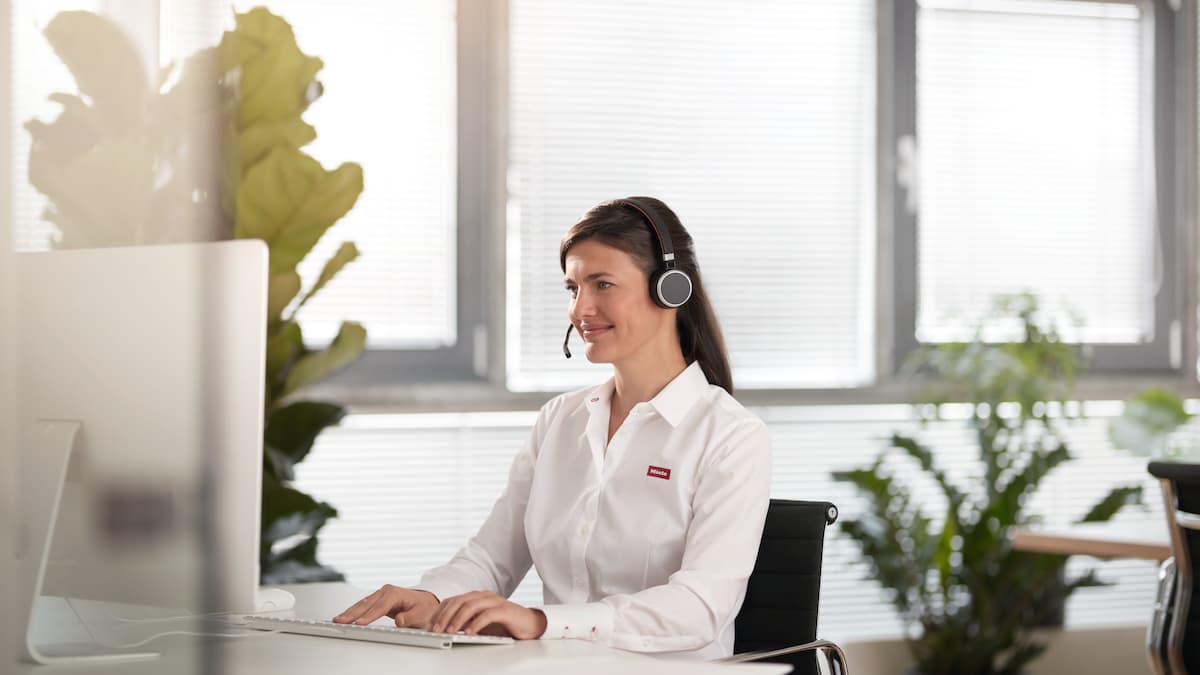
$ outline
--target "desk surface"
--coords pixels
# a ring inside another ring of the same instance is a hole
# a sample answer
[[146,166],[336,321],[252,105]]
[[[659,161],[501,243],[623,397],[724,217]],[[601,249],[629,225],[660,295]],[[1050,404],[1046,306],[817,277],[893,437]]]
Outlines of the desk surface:
[[[218,666],[209,672],[235,675],[308,674],[393,672],[450,674],[499,673],[507,675],[545,675],[568,672],[572,675],[608,675],[615,672],[628,675],[784,675],[791,667],[778,664],[720,664],[685,661],[669,661],[576,640],[521,641],[506,646],[457,646],[449,650],[442,650],[296,635],[260,633],[250,637],[213,640]],[[185,675],[202,672],[199,665],[202,652],[200,639],[183,636],[168,636],[147,644],[146,649],[163,653],[159,660],[98,666],[40,666],[17,663],[14,674],[131,675],[166,673]],[[325,620],[366,594],[361,590],[344,583],[286,586],[297,598],[294,616]],[[136,635],[125,625],[124,642],[183,627],[166,622],[133,625]],[[62,607],[46,614],[49,620],[78,621]],[[240,629],[219,629],[233,633],[244,632]]]
[[1016,549],[1034,552],[1089,555],[1104,558],[1133,558],[1163,561],[1172,555],[1166,523],[1162,522],[1156,525],[1107,523],[1084,523],[1058,527],[1019,528],[1013,532],[1013,545]]

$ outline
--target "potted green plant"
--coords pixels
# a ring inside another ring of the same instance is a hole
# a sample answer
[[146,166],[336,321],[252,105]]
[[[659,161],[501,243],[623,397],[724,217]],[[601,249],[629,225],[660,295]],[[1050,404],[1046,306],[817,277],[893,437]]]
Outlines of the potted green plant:
[[[978,445],[979,474],[956,482],[940,467],[936,453],[915,437],[896,433],[871,466],[834,473],[834,479],[852,484],[866,499],[863,512],[844,519],[841,529],[859,546],[873,576],[887,589],[906,627],[905,638],[918,672],[924,675],[1014,675],[1046,649],[1032,631],[1052,616],[1075,589],[1101,583],[1092,570],[1070,581],[1064,578],[1065,557],[1014,550],[1010,538],[1012,529],[1039,521],[1024,505],[1046,476],[1072,458],[1062,431],[1070,419],[1064,413],[1082,362],[1077,348],[1062,341],[1056,329],[1041,317],[1032,294],[999,297],[992,318],[1019,325],[1020,339],[992,344],[981,338],[982,322],[973,341],[941,344],[924,348],[914,355],[912,365],[933,379],[917,409],[924,420],[937,419],[947,403],[964,401],[973,407],[967,421]],[[894,460],[911,462],[938,487],[945,500],[944,510],[930,514],[930,505],[915,498],[910,485],[896,476]],[[1079,520],[1087,522],[1108,520],[1124,506],[1141,500],[1140,486],[1116,487]]]
[[31,183],[50,199],[44,217],[58,228],[55,243],[62,247],[107,246],[256,237],[268,243],[270,263],[267,331],[265,423],[260,565],[263,583],[342,579],[342,574],[317,562],[318,533],[337,510],[293,487],[294,466],[306,456],[320,432],[341,420],[346,410],[336,403],[303,400],[303,390],[357,359],[365,347],[366,330],[355,322],[344,322],[330,346],[315,350],[305,343],[296,313],[359,255],[354,243],[343,242],[306,290],[296,269],[328,229],[353,207],[363,187],[362,167],[349,162],[329,171],[301,150],[317,136],[301,115],[323,92],[316,78],[323,62],[300,51],[289,23],[262,7],[235,15],[235,29],[224,34],[219,45],[188,57],[177,71],[172,66],[148,78],[140,54],[121,29],[103,17],[89,12],[63,12],[53,18],[43,32],[74,78],[80,94],[57,93],[50,97],[63,108],[53,122],[32,120],[25,124],[32,138],[29,166]]

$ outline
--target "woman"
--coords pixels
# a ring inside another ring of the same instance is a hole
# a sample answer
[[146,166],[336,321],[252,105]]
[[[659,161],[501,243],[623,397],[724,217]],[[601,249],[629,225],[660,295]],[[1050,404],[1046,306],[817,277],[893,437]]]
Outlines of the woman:
[[[653,198],[638,197],[599,204],[569,230],[560,245],[560,262],[570,296],[570,329],[581,334],[589,361],[614,365],[614,376],[603,385],[559,395],[542,408],[527,444],[514,460],[507,487],[480,530],[447,565],[428,571],[412,589],[387,585],[335,617],[335,622],[365,624],[387,615],[399,626],[428,626],[431,631],[499,634],[521,639],[582,638],[633,651],[667,653],[709,659],[732,654],[733,627],[755,559],[768,504],[770,455],[767,427],[732,398],[732,382],[721,333],[702,284],[690,237],[668,206]],[[544,584],[544,606],[531,609],[506,600],[533,564]]]

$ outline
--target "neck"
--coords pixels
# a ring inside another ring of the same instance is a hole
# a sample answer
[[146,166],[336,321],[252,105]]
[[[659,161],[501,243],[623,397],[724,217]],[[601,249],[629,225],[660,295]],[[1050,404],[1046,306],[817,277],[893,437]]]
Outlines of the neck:
[[614,388],[614,403],[626,408],[650,400],[656,395],[688,366],[677,343],[672,347],[653,354],[645,354],[615,365]]

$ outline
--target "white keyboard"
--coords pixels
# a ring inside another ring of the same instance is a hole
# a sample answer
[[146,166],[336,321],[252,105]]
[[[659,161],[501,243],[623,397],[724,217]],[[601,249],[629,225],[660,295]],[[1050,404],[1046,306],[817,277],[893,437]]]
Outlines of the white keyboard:
[[447,649],[456,644],[479,644],[488,645],[511,644],[514,639],[507,637],[441,633],[384,625],[356,625],[291,618],[252,615],[244,617],[244,627],[324,637],[328,637],[433,648]]

